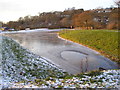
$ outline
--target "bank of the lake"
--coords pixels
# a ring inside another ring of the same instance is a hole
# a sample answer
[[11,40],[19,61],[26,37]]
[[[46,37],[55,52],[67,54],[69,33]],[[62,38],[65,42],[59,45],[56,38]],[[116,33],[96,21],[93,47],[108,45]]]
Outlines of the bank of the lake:
[[57,32],[58,30],[55,30],[56,32],[50,31],[52,30],[47,29],[47,31],[45,30],[40,31],[36,30],[31,32],[31,30],[24,31],[21,33],[22,32],[11,33],[7,33],[3,34],[3,35],[11,38],[17,42],[22,46],[29,50],[35,54],[39,55],[40,56],[44,57],[51,62],[57,65],[62,69],[69,73],[70,74],[78,74],[82,72],[90,71],[100,69],[98,68],[103,68],[107,70],[112,69],[117,69],[118,67],[115,62],[113,62],[107,58],[104,57],[94,50],[82,45],[73,42],[67,41],[69,40],[64,40],[58,37]]
[[59,32],[60,37],[67,39],[80,44],[84,45],[93,49],[99,52],[103,55],[111,59],[112,60],[117,62],[120,63],[120,54],[118,53],[119,49],[118,34],[120,34],[120,32],[119,32],[116,30],[64,30]]
[[76,75],[70,75],[66,73],[55,65],[51,63],[43,58],[39,56],[34,54],[28,50],[22,47],[16,42],[13,40],[6,37],[0,37],[1,46],[0,47],[2,50],[2,59],[2,63],[0,69],[1,67],[2,72],[0,72],[0,78],[2,78],[0,82],[0,88],[119,88],[120,86],[120,81],[119,83],[120,75],[120,70],[114,70],[98,71],[94,71]]
[[68,73],[66,73],[61,69],[54,64],[53,64],[47,60],[40,56],[36,55],[28,50],[20,46],[18,43],[11,39],[6,37],[0,36],[0,47],[1,53],[0,51],[0,56],[2,56],[2,60],[0,64],[0,70],[1,68],[0,77],[0,88],[7,88],[14,84],[12,83],[23,81],[34,81],[34,80],[39,78],[40,79],[44,79],[48,77],[57,77],[57,78],[65,76]]

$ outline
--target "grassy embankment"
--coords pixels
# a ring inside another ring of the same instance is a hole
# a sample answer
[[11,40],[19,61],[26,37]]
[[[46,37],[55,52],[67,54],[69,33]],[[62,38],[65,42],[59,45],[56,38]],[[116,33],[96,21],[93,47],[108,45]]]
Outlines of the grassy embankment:
[[[0,48],[2,52],[2,54],[0,51],[0,53],[2,56],[2,67],[0,63],[0,69],[2,69],[2,73],[1,72],[0,75],[2,74],[4,79],[5,80],[10,81],[8,82],[13,82],[13,81],[17,82],[23,80],[32,80],[37,78],[42,79],[50,76],[55,77],[62,77],[67,74],[65,73],[64,73],[62,69],[59,68],[55,65],[51,63],[43,58],[34,54],[28,50],[20,46],[18,43],[11,39],[6,37],[2,37],[2,43],[1,45],[0,43]],[[1,43],[1,40],[0,42]]]
[[102,54],[103,55],[109,58],[114,61],[118,62],[120,65],[120,58],[119,60],[120,56],[118,52],[119,50],[118,34],[120,34],[120,32],[117,32],[117,30],[64,30],[60,32],[59,31],[59,35],[64,38],[81,44],[89,47],[96,50]]
[[[29,88],[34,88],[34,86],[40,88],[118,88],[119,84],[119,77],[120,75],[119,70],[110,70],[101,72],[99,71],[94,71],[82,74],[74,75],[68,75],[68,74],[64,72],[56,66],[49,62],[50,61],[45,60],[41,57],[34,54],[28,50],[27,50],[22,47],[17,43],[11,39],[4,37],[2,37],[2,40],[0,40],[0,48],[2,51],[1,55],[2,53],[2,67],[0,64],[0,69],[2,69],[2,73],[0,73],[0,77],[1,76],[3,75],[4,81],[5,81],[9,84],[11,84],[13,85],[9,87],[18,88]],[[3,82],[0,82],[0,88],[2,84],[1,83]],[[106,78],[108,77],[108,74],[110,78]],[[7,85],[6,83],[5,85]]]

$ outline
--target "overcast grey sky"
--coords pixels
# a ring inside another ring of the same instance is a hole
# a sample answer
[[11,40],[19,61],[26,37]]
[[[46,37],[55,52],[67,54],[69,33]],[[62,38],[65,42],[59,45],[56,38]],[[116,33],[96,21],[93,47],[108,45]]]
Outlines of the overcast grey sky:
[[114,1],[116,0],[0,0],[0,21],[6,22],[16,20],[20,17],[23,17],[27,15],[38,15],[39,12],[43,12],[56,11],[62,11],[68,8],[76,7],[75,8],[77,9],[82,8],[86,10],[93,9],[98,8],[96,7],[101,7],[105,8],[108,7],[115,6]]

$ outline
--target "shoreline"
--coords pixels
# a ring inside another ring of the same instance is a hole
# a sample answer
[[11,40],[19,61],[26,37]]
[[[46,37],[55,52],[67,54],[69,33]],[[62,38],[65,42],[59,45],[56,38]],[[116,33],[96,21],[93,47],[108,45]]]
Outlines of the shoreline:
[[[5,68],[0,67],[4,72],[5,73],[0,73],[2,76],[3,74],[3,79],[0,83],[0,87],[7,87],[12,86],[10,85],[14,82],[17,82],[23,80],[29,81],[30,80],[39,78],[44,79],[45,77],[52,76],[52,75],[56,77],[62,76],[66,75],[63,73],[66,72],[55,64],[51,62],[47,59],[38,55],[35,54],[29,50],[23,47],[13,39],[9,38],[10,37],[1,36],[0,37],[4,38],[2,42],[4,46],[2,46],[3,53],[2,56],[2,61],[4,61],[3,67]],[[34,75],[34,72],[36,72],[36,75]],[[20,67],[19,68],[19,69],[16,68]]]
[[[14,41],[19,44],[19,46],[26,50],[27,51],[35,55],[40,57],[41,58],[45,61],[49,62],[50,63],[54,66],[55,66],[60,69],[61,69],[60,65],[55,63],[50,59],[46,57],[38,55],[39,54],[36,54],[27,48],[26,48],[19,43],[18,41],[13,38],[10,37],[5,34],[1,35],[3,36],[13,40]],[[66,70],[62,69],[63,72],[66,72]]]
[[[22,89],[27,88],[54,88],[69,88],[67,89],[72,88],[97,88],[95,87],[100,88],[119,88],[120,86],[118,80],[119,82],[119,72],[120,70],[105,70],[107,71],[103,71],[100,75],[98,72],[97,76],[94,76],[94,77],[88,73],[87,75],[86,73],[83,75],[81,75],[85,77],[79,78],[82,76],[77,75],[79,76],[66,76],[66,78],[58,78],[52,77],[45,79],[41,79],[37,78],[39,79],[34,78],[34,76],[31,77],[33,77],[32,80],[29,80],[27,78],[25,79],[28,80],[28,81],[23,82],[18,81],[18,83],[16,79],[16,82],[10,82],[10,86],[8,86],[8,88],[24,88]],[[29,62],[26,62],[26,64],[30,64],[29,63],[33,64],[37,62],[36,61],[35,59],[31,59],[31,60],[28,60]],[[31,52],[30,54],[28,51],[30,57],[31,55],[34,58],[34,55],[37,55]],[[1,87],[1,89],[6,89],[7,87],[3,86],[5,87]],[[18,49],[22,49],[23,47],[20,46]],[[15,78],[15,74],[13,74],[11,73],[14,78]],[[40,56],[38,57],[36,58],[38,59],[42,58]],[[18,78],[22,77],[22,75],[21,76],[20,74]],[[13,71],[9,70],[7,71],[11,72]],[[92,80],[91,82],[91,78],[92,78],[93,82]],[[28,49],[25,50],[29,51]],[[17,66],[19,66],[18,64],[20,63],[18,63]],[[99,78],[101,77],[104,79]],[[108,81],[106,80],[111,79]],[[33,63],[31,63],[32,60]],[[12,65],[13,64],[9,65],[12,66]],[[24,66],[25,65],[21,66],[24,67]],[[30,75],[27,76],[30,77]],[[110,78],[108,76],[109,74]],[[9,79],[7,78],[6,78],[7,80]],[[83,83],[86,82],[86,84]],[[7,84],[6,82],[5,86]],[[25,61],[26,61],[26,60],[22,60]],[[37,59],[38,63],[39,61],[39,60],[38,61]],[[37,70],[36,73],[38,72]],[[117,74],[117,79],[116,77]],[[112,82],[110,81],[113,80]],[[29,81],[30,81],[31,82],[27,82]],[[100,83],[95,83],[98,82]],[[42,60],[44,59],[40,59]],[[28,71],[27,73],[29,73]],[[16,74],[18,74],[17,72]],[[97,81],[96,79],[97,77]],[[93,81],[95,81],[94,83]],[[70,83],[67,83],[68,82]],[[42,84],[39,84],[40,83]]]
[[66,39],[60,36],[58,32],[57,34],[58,38],[60,38],[60,39],[68,41],[79,45],[87,48],[91,50],[97,54],[100,54],[100,52],[98,52],[98,51],[93,49],[86,45],[72,41],[73,40]]
[[60,36],[58,32],[57,34],[58,38],[60,38],[60,39],[68,41],[73,43],[78,44],[81,46],[85,47],[91,50],[97,54],[98,54],[116,63],[119,68],[120,68],[120,64],[115,60],[113,60],[110,58],[109,57],[106,53],[103,52],[105,51],[101,51],[97,50],[94,48],[87,45],[85,45],[81,43],[76,42],[68,39],[66,39]]

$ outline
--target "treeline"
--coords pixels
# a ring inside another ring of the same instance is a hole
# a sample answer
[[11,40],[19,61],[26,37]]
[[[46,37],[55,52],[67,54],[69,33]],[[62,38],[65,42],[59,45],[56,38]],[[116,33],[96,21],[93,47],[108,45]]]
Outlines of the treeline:
[[120,21],[120,16],[118,14],[118,8],[111,8],[101,9],[103,8],[99,9],[89,10],[85,11],[84,9],[79,9],[72,8],[65,10],[62,12],[61,11],[47,12],[39,13],[39,15],[33,16],[29,16],[21,17],[16,21],[11,21],[4,25],[5,26],[11,28],[16,28],[14,29],[19,30],[27,28],[32,28],[30,29],[39,28],[75,28],[84,29],[82,28],[90,29],[87,27],[91,27],[93,29],[120,29],[118,24],[118,21]]
[[88,27],[86,28],[91,27],[94,29],[120,29],[119,25],[120,21],[120,16],[118,14],[118,8],[108,8],[104,9],[100,9],[90,10],[84,12],[80,14],[75,15],[73,18],[73,23],[74,27]]

